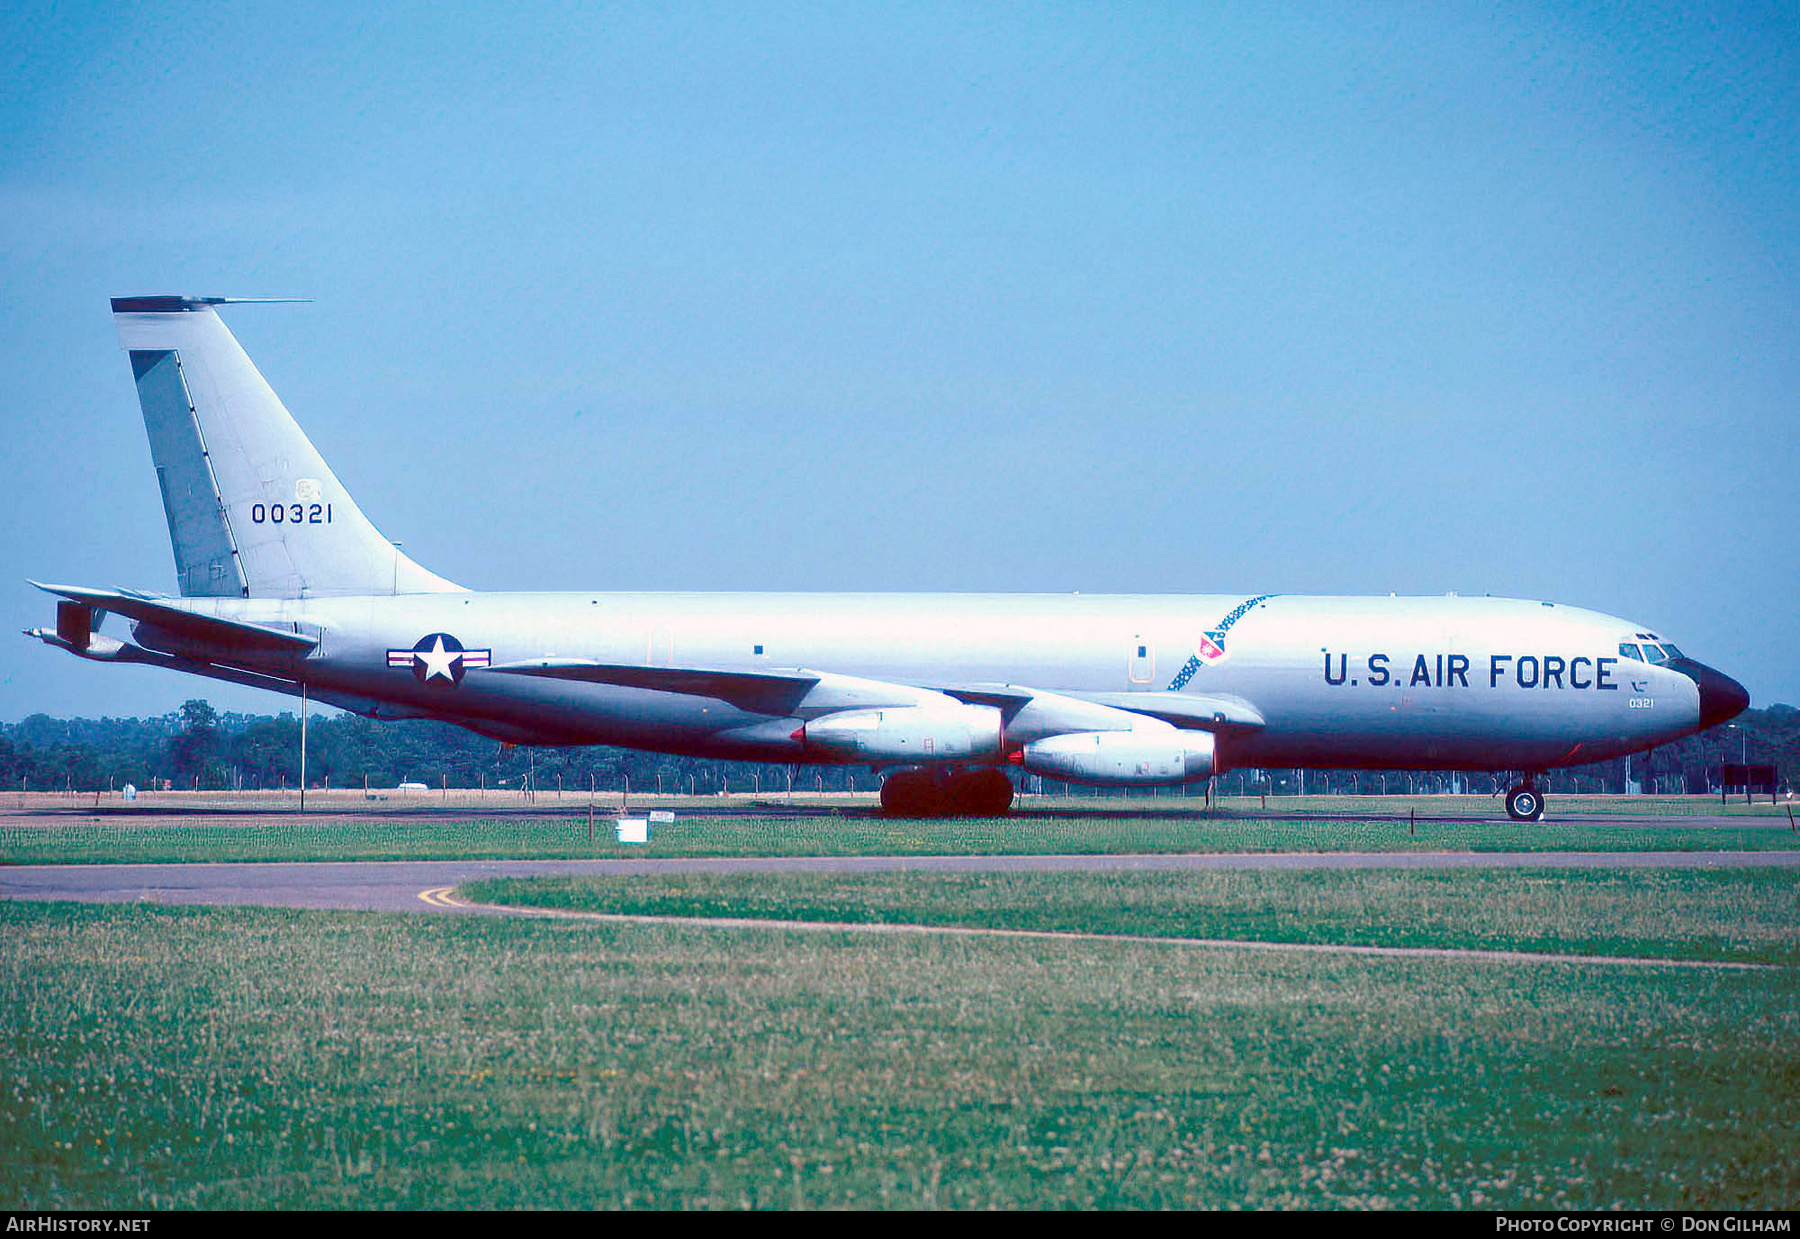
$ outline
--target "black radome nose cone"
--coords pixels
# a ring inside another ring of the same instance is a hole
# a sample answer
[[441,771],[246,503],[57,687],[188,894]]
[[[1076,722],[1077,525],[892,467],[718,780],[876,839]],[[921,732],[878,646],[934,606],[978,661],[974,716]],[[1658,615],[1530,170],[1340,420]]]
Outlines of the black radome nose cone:
[[1703,730],[1731,720],[1749,707],[1750,699],[1747,690],[1731,677],[1690,659],[1672,660],[1669,665],[1695,681],[1698,687],[1700,725]]

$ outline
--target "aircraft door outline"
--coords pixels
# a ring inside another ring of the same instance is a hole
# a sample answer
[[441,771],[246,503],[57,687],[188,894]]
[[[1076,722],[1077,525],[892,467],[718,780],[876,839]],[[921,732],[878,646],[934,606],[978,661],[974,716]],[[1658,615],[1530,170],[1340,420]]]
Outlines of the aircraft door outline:
[[1154,681],[1155,665],[1155,655],[1154,646],[1150,639],[1140,634],[1134,634],[1128,647],[1127,668],[1127,678],[1132,688],[1146,688]]

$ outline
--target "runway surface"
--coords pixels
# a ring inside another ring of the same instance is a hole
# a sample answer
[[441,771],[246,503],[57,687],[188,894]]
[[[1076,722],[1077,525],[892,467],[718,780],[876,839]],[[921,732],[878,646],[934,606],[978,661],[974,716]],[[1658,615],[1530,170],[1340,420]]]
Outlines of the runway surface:
[[216,905],[494,915],[496,910],[460,906],[437,893],[483,878],[593,874],[953,872],[1319,870],[1380,869],[1678,869],[1800,866],[1800,851],[1725,852],[1376,852],[1105,855],[902,856],[550,860],[540,861],[443,861],[0,866],[0,899],[182,905]]

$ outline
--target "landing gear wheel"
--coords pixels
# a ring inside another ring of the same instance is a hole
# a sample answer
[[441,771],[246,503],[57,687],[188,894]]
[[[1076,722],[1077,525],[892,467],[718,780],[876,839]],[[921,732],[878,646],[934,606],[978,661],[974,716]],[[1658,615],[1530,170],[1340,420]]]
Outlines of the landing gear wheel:
[[967,771],[917,770],[901,771],[888,776],[881,787],[881,803],[885,815],[896,817],[995,817],[1004,815],[1010,808],[1014,793],[1011,781],[1003,772],[992,768]]
[[1534,822],[1541,819],[1544,809],[1544,798],[1536,787],[1527,783],[1513,788],[1506,796],[1506,810],[1513,820],[1523,822]]
[[903,771],[888,776],[883,782],[880,795],[883,810],[886,815],[896,817],[935,817],[944,815],[946,803],[941,780],[928,771]]
[[996,769],[984,769],[957,773],[951,776],[948,788],[951,814],[955,816],[995,817],[1004,815],[1010,808],[1014,792],[1012,784],[1005,774]]

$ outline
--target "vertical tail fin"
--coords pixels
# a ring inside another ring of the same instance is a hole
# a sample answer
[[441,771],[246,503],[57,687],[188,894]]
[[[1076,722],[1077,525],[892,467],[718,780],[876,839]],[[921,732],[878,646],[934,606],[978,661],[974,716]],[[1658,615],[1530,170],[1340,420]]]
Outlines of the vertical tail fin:
[[113,299],[112,306],[122,346],[129,352],[170,532],[182,596],[280,597],[447,592],[462,588],[423,568],[382,537],[359,509],[213,309],[227,299],[155,296]]

